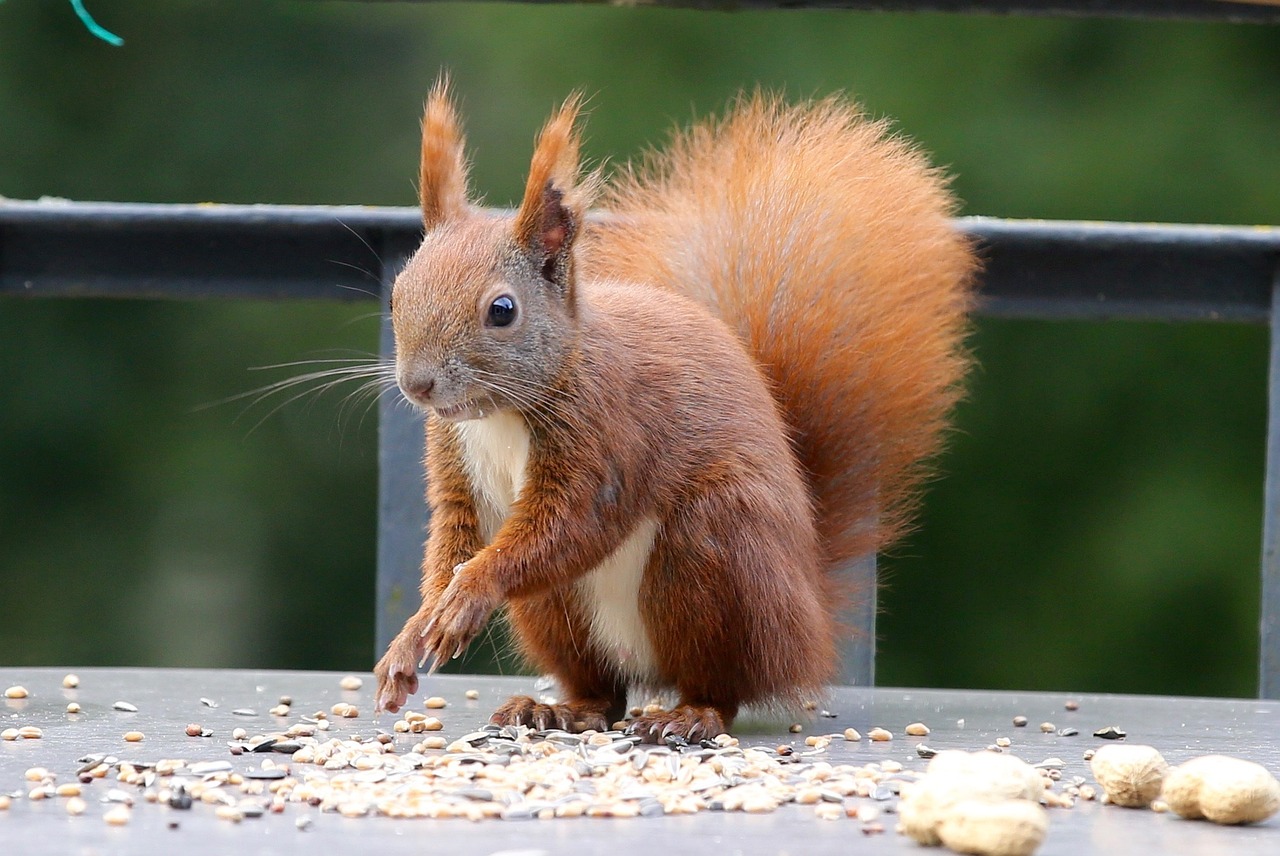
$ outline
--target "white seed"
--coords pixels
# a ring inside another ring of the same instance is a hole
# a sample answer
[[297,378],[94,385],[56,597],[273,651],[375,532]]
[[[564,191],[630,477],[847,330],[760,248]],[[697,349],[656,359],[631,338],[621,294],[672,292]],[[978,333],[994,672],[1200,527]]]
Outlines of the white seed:
[[308,830],[313,824],[313,820],[309,817],[303,816],[296,819],[295,826],[298,830],[303,831]]
[[360,677],[353,675],[348,675],[341,678],[339,682],[341,689],[348,691],[355,691],[360,690],[363,686],[363,681]]
[[242,727],[233,728],[232,735],[232,740],[242,741],[247,740],[248,736],[249,736],[247,730]]
[[39,782],[49,777],[49,771],[43,767],[33,767],[26,770],[24,777],[27,781]]
[[833,803],[818,803],[814,809],[815,816],[820,819],[825,820],[837,820],[844,816],[844,810],[840,805]]
[[469,700],[476,700],[480,698],[480,694],[478,690],[472,689],[467,689],[464,694],[465,698]]
[[64,783],[56,788],[55,794],[60,797],[79,797],[82,792],[82,786],[78,783]]
[[62,685],[64,688],[73,689],[78,688],[80,681],[79,677],[74,674],[67,674],[62,681]]
[[909,736],[929,736],[930,730],[923,722],[915,722],[906,726],[905,733]]
[[333,705],[330,711],[332,715],[344,718],[354,718],[359,716],[358,710],[354,705],[343,702]]
[[26,688],[21,686],[10,686],[4,692],[4,697],[7,699],[23,699],[27,698],[29,694]]
[[268,711],[270,715],[280,717],[288,717],[291,711],[291,706],[284,704],[279,704],[272,707]]
[[0,739],[7,741],[16,741],[19,737],[19,729],[10,727],[0,732]]
[[1046,733],[1052,733],[1056,731],[1056,726],[1051,722],[1045,722],[1041,723],[1039,727],[1041,732]]
[[239,807],[232,805],[220,805],[215,810],[215,815],[220,819],[235,823],[239,823],[244,819],[244,815]]
[[68,814],[74,816],[83,815],[87,808],[85,800],[77,796],[71,798],[66,802],[65,809]]
[[103,814],[103,821],[109,825],[120,826],[128,824],[131,818],[131,812],[129,808],[124,805],[117,805]]
[[66,711],[69,714],[77,714],[81,713],[82,709],[80,704],[74,701],[67,704]]
[[1011,745],[1011,739],[1007,737],[998,737],[995,741],[995,745],[1001,748],[1009,748]]
[[856,742],[862,740],[862,735],[854,728],[850,727],[845,729],[843,733],[844,739],[851,742]]
[[43,732],[40,728],[33,726],[23,726],[17,730],[17,736],[23,739],[41,739],[43,736]]
[[426,699],[424,703],[425,708],[430,709],[441,709],[446,707],[448,702],[443,698],[438,696],[434,696]]

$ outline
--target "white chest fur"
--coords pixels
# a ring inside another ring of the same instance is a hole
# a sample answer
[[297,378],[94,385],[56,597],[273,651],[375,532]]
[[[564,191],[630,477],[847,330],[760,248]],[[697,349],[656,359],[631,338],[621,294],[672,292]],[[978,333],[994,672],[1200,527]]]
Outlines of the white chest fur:
[[[654,518],[644,518],[616,550],[575,584],[579,598],[590,620],[592,638],[598,650],[623,674],[641,681],[655,677],[653,650],[638,610],[639,589],[659,523]],[[465,464],[477,506],[482,536],[487,544],[493,541],[520,493],[525,481],[531,437],[520,415],[503,411],[489,417],[456,424]]]

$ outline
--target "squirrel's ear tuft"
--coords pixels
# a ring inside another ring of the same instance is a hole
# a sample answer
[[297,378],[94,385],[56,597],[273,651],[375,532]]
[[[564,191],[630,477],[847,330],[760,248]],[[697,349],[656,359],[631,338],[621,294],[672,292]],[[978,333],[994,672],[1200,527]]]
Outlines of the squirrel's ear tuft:
[[515,240],[536,262],[544,278],[563,287],[570,286],[570,251],[584,215],[599,182],[598,172],[580,176],[580,136],[575,126],[582,104],[582,95],[575,93],[569,97],[543,128],[538,138],[523,199],[515,223]]
[[467,166],[464,148],[465,142],[450,91],[450,82],[447,74],[442,73],[433,87],[426,103],[422,127],[422,135],[419,195],[425,229],[429,231],[445,221],[464,215],[468,208],[467,189]]

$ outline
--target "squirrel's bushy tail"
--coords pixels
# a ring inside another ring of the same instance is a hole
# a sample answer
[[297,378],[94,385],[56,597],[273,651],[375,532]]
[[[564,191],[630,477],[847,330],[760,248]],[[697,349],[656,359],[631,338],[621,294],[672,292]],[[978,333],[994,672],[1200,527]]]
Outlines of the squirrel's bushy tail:
[[701,301],[741,336],[769,379],[811,486],[819,532],[830,565],[883,548],[908,526],[929,457],[939,449],[947,416],[959,393],[959,382],[970,361],[963,344],[975,258],[970,245],[949,221],[955,205],[944,178],[916,149],[839,97],[793,106],[773,95],[741,96],[725,118],[701,123],[675,136],[670,146],[614,178],[601,206],[614,215],[594,239],[590,263],[596,275],[667,286]]

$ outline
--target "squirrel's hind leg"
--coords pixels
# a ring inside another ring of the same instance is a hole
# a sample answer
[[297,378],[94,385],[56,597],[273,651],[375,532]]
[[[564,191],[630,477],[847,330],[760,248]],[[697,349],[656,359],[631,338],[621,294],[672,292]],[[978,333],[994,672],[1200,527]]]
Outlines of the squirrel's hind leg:
[[608,730],[626,714],[627,684],[596,652],[579,605],[571,589],[560,589],[510,600],[508,613],[515,637],[524,655],[541,673],[550,675],[557,680],[562,701],[546,704],[526,696],[514,696],[493,714],[491,721],[497,724],[524,725],[541,730],[554,726],[567,731]]

